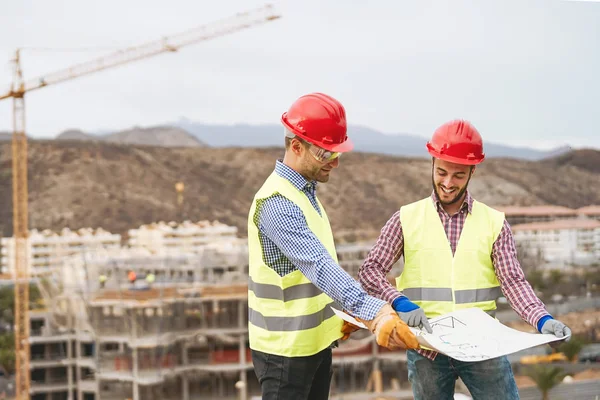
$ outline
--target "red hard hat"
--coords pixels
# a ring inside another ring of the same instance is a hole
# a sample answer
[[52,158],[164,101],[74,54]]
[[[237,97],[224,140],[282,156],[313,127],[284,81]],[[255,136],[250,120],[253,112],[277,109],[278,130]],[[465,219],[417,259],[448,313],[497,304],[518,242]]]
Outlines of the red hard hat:
[[301,97],[294,102],[287,112],[283,113],[281,118],[282,122],[287,129],[299,137],[324,149],[335,152],[346,152],[352,150],[353,144],[347,136],[347,129],[345,109],[341,103],[332,97],[322,93],[311,93]]
[[454,163],[466,165],[475,165],[481,163],[485,157],[481,135],[470,122],[462,120],[455,120],[446,123],[439,127],[434,133],[431,140],[427,144],[428,151],[433,157]]

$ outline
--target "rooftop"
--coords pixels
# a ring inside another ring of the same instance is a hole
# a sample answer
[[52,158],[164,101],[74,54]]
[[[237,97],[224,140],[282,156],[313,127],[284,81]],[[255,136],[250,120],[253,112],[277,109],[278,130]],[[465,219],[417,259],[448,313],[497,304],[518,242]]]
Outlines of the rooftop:
[[535,222],[516,225],[512,227],[512,231],[521,231],[544,230],[562,230],[585,229],[596,229],[600,228],[600,221],[589,219],[581,219],[572,219],[556,220],[544,222]]
[[560,216],[558,215],[567,216],[571,215],[573,216],[577,215],[577,210],[562,206],[550,205],[539,205],[535,206],[493,206],[497,210],[503,212],[508,216],[524,215],[529,216],[536,216],[551,215]]
[[600,215],[600,205],[591,205],[583,207],[582,207],[578,209],[577,210],[578,213],[586,215]]

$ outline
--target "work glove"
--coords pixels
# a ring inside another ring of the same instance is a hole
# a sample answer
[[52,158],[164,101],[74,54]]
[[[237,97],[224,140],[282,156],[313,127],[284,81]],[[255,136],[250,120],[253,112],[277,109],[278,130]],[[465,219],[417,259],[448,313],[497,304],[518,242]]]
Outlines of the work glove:
[[344,320],[342,326],[341,331],[343,334],[341,340],[347,340],[350,336],[350,334],[360,329],[359,327],[351,323]]
[[[543,325],[541,331],[542,334],[552,334],[559,338],[562,338],[566,336],[570,336],[572,334],[571,329],[561,322],[557,320],[553,319],[548,319]],[[570,340],[570,337],[565,340],[566,341]]]
[[360,319],[357,319],[368,327],[370,331],[375,334],[377,343],[381,346],[385,347],[391,350],[402,349],[416,349],[420,347],[416,337],[405,322],[403,322],[394,310],[389,304],[385,304],[373,319],[368,321]]
[[396,311],[401,319],[406,322],[408,326],[413,327],[424,328],[428,333],[432,333],[432,329],[425,314],[424,310],[404,296],[402,296],[393,301],[393,307]]

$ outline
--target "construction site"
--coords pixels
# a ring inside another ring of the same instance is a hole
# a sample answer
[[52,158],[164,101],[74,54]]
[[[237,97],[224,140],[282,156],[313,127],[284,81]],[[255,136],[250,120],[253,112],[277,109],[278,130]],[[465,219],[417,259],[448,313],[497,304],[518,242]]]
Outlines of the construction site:
[[[211,238],[205,233],[217,226],[226,231],[222,225],[204,222],[186,224],[158,224],[142,228],[154,230],[152,246],[142,245],[138,235],[133,237],[129,246],[121,248],[94,246],[67,257],[49,273],[38,274],[38,283],[44,302],[44,308],[30,311],[31,377],[31,398],[36,400],[199,399],[248,399],[261,393],[253,370],[248,341],[247,281],[248,265],[246,241],[230,236],[217,235],[191,252],[184,251],[196,238]],[[371,334],[361,339],[352,339],[342,343],[334,352],[334,374],[331,394],[399,389],[409,384],[398,380],[398,376],[406,376],[405,353],[389,351],[376,345]],[[354,244],[338,248],[342,266],[355,272],[369,246]],[[137,277],[131,280],[132,270]]]
[[[28,189],[28,138],[26,133],[25,98],[29,92],[166,53],[175,53],[184,47],[274,21],[282,18],[270,5],[157,40],[130,47],[28,80],[23,77],[21,48],[15,51],[13,81],[8,91],[0,93],[0,100],[11,99],[13,120],[11,173],[12,179],[12,230],[1,241],[0,284],[14,287],[14,323],[9,334],[14,336],[14,393],[0,392],[0,399],[35,400],[252,400],[260,398],[261,390],[253,368],[248,336],[248,244],[236,228],[217,221],[186,221],[183,204],[184,183],[175,181],[176,201],[169,205],[181,218],[171,222],[157,221],[117,234],[98,228],[64,229],[60,231],[30,229]],[[377,345],[373,335],[363,329],[333,349],[332,399],[411,399],[412,393],[407,377],[406,351],[390,351]],[[572,236],[586,241],[582,258],[596,260],[600,251],[600,229],[597,205],[576,209],[550,207],[533,210],[517,207],[507,209],[507,215],[515,224],[542,223],[586,217],[584,232],[577,232],[571,225]],[[340,266],[355,278],[373,243],[359,241],[359,230],[348,232],[348,237],[356,238],[336,247]],[[554,225],[521,226],[521,237],[547,243],[552,231],[552,243],[558,242],[559,229]],[[586,334],[600,326],[600,315],[586,316]],[[34,305],[30,300],[30,287],[38,289],[41,299]],[[584,375],[593,392],[598,384],[597,376]],[[402,268],[401,260],[388,276],[398,276]],[[599,305],[595,299],[584,299],[596,310]],[[582,316],[578,314],[569,317],[574,325]],[[206,218],[221,217],[215,213]]]

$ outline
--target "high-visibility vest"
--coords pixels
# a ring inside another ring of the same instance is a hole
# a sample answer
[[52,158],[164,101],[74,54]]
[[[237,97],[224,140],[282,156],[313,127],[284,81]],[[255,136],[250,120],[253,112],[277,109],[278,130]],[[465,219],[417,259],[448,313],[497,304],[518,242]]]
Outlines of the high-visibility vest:
[[454,255],[438,213],[431,198],[427,198],[400,208],[400,219],[404,240],[404,255],[405,265],[402,273],[396,280],[397,288],[412,301],[423,308],[427,317],[431,318],[457,310],[466,308],[477,307],[495,316],[496,300],[501,295],[500,284],[496,276],[491,256],[492,248],[502,229],[504,221],[504,214],[474,200],[471,213],[467,215]]
[[335,302],[306,278],[299,269],[282,277],[265,263],[257,225],[261,202],[276,194],[280,194],[295,204],[302,210],[308,226],[325,247],[333,259],[337,262],[334,240],[329,221],[324,209],[317,199],[322,215],[317,212],[304,192],[297,189],[292,183],[273,172],[255,196],[248,218],[249,274],[248,296],[249,316],[248,328],[250,348],[258,351],[287,357],[310,356],[322,351],[342,336],[341,329],[343,321],[332,312],[331,307]]

